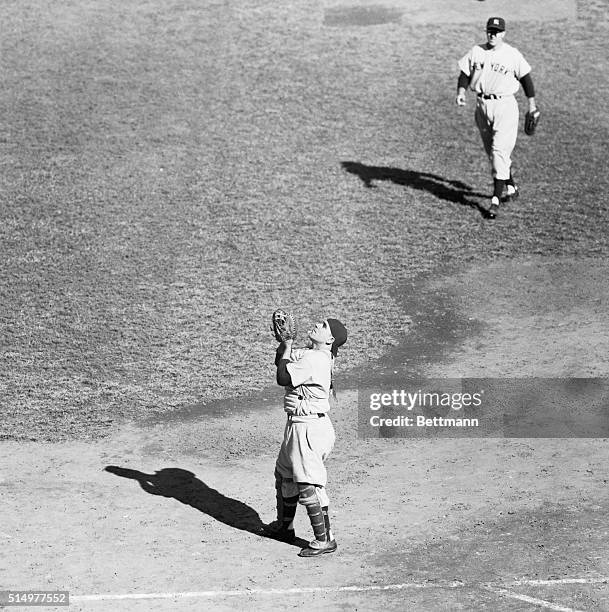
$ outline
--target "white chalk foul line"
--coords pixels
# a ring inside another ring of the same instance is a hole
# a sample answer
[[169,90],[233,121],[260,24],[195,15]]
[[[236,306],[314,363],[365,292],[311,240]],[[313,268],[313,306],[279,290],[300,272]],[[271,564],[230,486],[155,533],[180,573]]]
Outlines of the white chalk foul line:
[[450,588],[457,588],[464,585],[460,582],[438,583],[409,583],[382,585],[359,585],[307,587],[301,587],[281,589],[264,589],[258,588],[227,590],[217,590],[182,592],[115,594],[80,595],[70,596],[70,601],[126,600],[131,599],[163,599],[221,597],[256,595],[271,595],[304,594],[337,592],[360,592],[411,589]]
[[[487,584],[465,583],[461,581],[441,582],[404,583],[381,585],[354,585],[336,586],[302,587],[279,589],[250,588],[246,589],[173,592],[75,595],[69,597],[73,602],[119,600],[173,599],[192,598],[205,598],[262,595],[277,595],[354,592],[391,591],[415,589],[483,588],[500,595],[517,599],[545,607],[558,612],[578,612],[573,609],[559,606],[546,601],[529,597],[525,595],[515,594],[503,587]],[[575,584],[588,584],[609,583],[609,577],[599,577],[597,578],[571,578],[548,580],[530,580],[524,579],[511,582],[504,587],[525,586],[549,586]]]
[[595,578],[576,578],[554,579],[548,579],[544,580],[538,579],[525,579],[513,581],[509,583],[509,586],[551,586],[558,585],[581,584],[592,584],[609,583],[609,577],[597,577]]
[[494,587],[486,585],[481,588],[504,597],[514,599],[539,606],[556,612],[583,612],[576,609],[555,604],[549,601],[536,598],[521,594],[515,593],[503,588]]

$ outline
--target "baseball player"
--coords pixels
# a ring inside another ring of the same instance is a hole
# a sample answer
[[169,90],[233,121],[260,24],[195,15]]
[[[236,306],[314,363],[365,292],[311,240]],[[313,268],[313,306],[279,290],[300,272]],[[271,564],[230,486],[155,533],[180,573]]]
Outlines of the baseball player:
[[347,332],[341,321],[329,318],[318,323],[308,332],[309,347],[305,349],[292,349],[292,340],[286,340],[280,343],[276,353],[277,383],[285,387],[284,407],[287,417],[283,440],[275,466],[275,483],[277,498],[277,520],[266,527],[267,534],[282,541],[290,542],[295,540],[294,519],[298,502],[305,506],[313,529],[314,538],[307,547],[300,550],[299,557],[312,557],[337,551],[337,544],[331,530],[328,512],[329,500],[326,490],[327,474],[324,463],[334,446],[335,432],[329,416],[333,368],[338,349],[347,340]]
[[530,75],[531,67],[518,50],[504,41],[506,27],[504,18],[491,16],[486,25],[486,43],[475,46],[459,60],[460,74],[458,78],[456,104],[463,107],[466,103],[465,92],[468,87],[477,94],[475,114],[475,121],[480,133],[485,150],[491,162],[494,188],[488,215],[491,219],[496,217],[504,188],[507,184],[507,200],[518,198],[519,190],[513,179],[511,155],[516,143],[519,119],[518,105],[515,96],[521,84],[528,99],[529,109],[531,113],[536,111],[535,93],[533,82]]

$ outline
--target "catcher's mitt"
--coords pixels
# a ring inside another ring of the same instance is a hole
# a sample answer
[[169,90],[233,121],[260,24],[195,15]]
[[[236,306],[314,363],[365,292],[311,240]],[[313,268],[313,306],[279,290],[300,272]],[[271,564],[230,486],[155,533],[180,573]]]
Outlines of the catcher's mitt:
[[525,133],[530,136],[534,134],[540,119],[541,114],[539,110],[535,109],[534,111],[527,111],[525,116],[524,129]]
[[282,342],[286,340],[296,340],[297,330],[295,319],[291,314],[281,309],[278,309],[273,312],[271,329],[277,341]]

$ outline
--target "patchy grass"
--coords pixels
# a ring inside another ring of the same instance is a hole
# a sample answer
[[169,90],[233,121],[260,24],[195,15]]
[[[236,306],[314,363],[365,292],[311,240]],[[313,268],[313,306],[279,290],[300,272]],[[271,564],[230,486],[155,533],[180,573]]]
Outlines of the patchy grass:
[[3,62],[0,195],[2,367],[2,439],[57,439],[105,435],[116,421],[253,391],[272,383],[270,314],[277,305],[292,309],[305,326],[323,313],[342,318],[352,334],[341,359],[343,370],[379,356],[408,318],[390,292],[397,285],[449,262],[464,265],[527,254],[607,256],[606,146],[609,136],[606,79],[600,78],[609,59],[601,3],[587,3],[579,21],[552,28],[532,23],[509,35],[533,65],[543,115],[538,134],[532,140],[521,133],[514,158],[523,196],[490,224],[476,208],[490,193],[489,171],[473,123],[473,98],[465,110],[453,107],[457,59],[480,34],[479,24],[440,30],[394,23],[366,28],[323,27],[320,11],[294,3],[247,2],[238,4],[141,0],[123,5],[108,1],[12,2],[5,6],[1,51]]

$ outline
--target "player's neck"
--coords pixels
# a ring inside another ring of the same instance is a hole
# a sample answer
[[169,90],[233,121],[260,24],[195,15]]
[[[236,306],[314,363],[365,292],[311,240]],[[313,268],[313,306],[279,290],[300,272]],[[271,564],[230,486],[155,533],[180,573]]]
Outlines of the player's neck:
[[315,341],[311,341],[311,346],[309,347],[313,350],[318,350],[330,352],[332,348],[325,343],[320,343]]
[[493,46],[488,43],[486,45],[487,50],[492,51],[496,51],[500,49],[505,43],[503,41],[499,41]]

